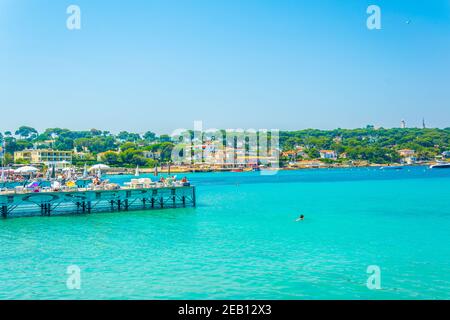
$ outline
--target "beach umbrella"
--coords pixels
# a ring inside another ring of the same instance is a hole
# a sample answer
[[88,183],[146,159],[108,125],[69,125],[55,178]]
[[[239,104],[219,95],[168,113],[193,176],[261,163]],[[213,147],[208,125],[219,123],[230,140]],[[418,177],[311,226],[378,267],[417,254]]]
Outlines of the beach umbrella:
[[110,169],[110,167],[104,164],[97,164],[93,166],[88,170],[91,171],[106,170]]
[[76,185],[77,184],[73,181],[70,181],[66,183],[66,186],[71,187],[75,187]]
[[39,171],[40,170],[35,167],[31,166],[23,166],[25,167],[21,167],[14,171],[16,173],[23,174],[27,174]]
[[139,170],[139,166],[136,167],[135,176],[138,177],[140,175]]
[[54,163],[52,166],[51,177],[52,179],[56,179],[56,167]]

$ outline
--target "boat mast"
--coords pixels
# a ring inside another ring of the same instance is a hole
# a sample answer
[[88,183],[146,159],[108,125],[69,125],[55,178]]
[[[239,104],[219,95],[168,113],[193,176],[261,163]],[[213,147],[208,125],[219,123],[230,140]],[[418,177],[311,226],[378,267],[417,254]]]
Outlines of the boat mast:
[[6,150],[5,146],[6,142],[2,135],[0,147],[1,161],[1,178],[0,176],[1,182],[4,182],[4,170],[5,154]]

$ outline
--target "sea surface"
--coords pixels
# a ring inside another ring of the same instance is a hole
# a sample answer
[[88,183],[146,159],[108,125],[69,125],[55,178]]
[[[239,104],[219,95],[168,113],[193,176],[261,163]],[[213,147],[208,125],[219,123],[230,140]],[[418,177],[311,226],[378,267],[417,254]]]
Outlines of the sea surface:
[[[299,171],[282,171],[274,175],[262,175],[258,172],[240,173],[206,173],[188,174],[189,179],[197,186],[198,207],[194,208],[68,216],[6,219],[0,221],[0,299],[425,299],[450,299],[450,170],[433,170],[423,167],[412,167],[401,170],[381,170],[377,168],[303,170]],[[380,288],[366,285],[371,274],[367,272],[369,265],[380,269]],[[110,177],[115,182],[126,182],[131,176]],[[68,272],[80,269],[79,282]],[[305,215],[305,221],[295,222],[300,213]],[[80,290],[72,289],[74,284],[80,284]]]

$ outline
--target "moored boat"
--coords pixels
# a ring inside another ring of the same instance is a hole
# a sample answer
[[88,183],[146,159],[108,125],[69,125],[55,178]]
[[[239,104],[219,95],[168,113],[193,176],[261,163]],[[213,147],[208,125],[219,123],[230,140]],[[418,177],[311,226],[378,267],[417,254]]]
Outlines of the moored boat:
[[380,167],[380,169],[385,170],[399,170],[403,169],[403,166],[382,166],[384,167]]
[[434,165],[432,165],[431,164],[430,169],[450,169],[450,163],[438,163]]

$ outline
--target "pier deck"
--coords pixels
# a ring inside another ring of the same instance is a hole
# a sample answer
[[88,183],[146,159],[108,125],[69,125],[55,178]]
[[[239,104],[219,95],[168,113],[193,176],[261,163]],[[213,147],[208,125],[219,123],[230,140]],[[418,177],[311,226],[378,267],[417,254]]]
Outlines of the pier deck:
[[12,217],[66,215],[71,214],[86,213],[128,211],[186,207],[195,207],[196,203],[195,192],[195,186],[186,186],[180,187],[149,188],[108,190],[95,190],[59,192],[49,192],[0,194],[0,213],[3,218]]

